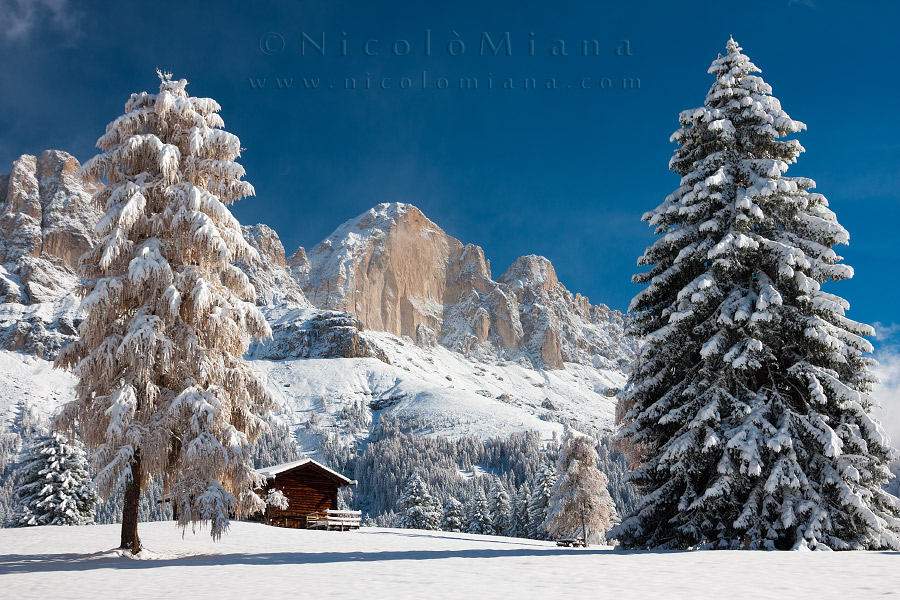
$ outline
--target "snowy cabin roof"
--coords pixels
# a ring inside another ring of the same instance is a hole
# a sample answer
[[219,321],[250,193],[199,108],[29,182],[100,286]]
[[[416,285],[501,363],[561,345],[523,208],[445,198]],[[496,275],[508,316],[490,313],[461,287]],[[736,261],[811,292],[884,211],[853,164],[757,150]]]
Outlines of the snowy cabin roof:
[[261,475],[267,479],[276,479],[277,475],[285,473],[306,465],[310,465],[316,467],[332,478],[337,480],[342,486],[355,485],[357,482],[348,478],[316,461],[309,458],[305,458],[299,460],[259,469],[256,471]]

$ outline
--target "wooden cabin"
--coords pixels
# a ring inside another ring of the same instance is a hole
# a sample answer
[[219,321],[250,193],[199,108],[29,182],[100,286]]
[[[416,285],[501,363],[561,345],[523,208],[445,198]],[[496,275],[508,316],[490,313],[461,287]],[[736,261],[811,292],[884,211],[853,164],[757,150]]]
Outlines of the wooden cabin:
[[355,528],[359,526],[359,513],[355,511],[338,511],[338,490],[343,487],[355,485],[356,481],[350,479],[309,458],[257,470],[266,480],[266,484],[256,492],[264,497],[272,489],[280,490],[288,501],[288,508],[280,509],[273,506],[266,507],[265,521],[272,525],[291,528],[338,528]]

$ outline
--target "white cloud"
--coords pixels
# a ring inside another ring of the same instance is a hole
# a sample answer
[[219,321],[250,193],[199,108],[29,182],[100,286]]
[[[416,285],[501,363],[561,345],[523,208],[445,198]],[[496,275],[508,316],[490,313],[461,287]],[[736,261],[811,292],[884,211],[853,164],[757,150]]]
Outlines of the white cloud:
[[876,387],[875,396],[881,406],[875,412],[876,416],[880,419],[891,440],[894,447],[900,447],[900,345],[889,345],[877,350],[875,357],[880,364],[874,370],[881,381]]
[[0,36],[8,42],[19,42],[26,41],[37,30],[45,26],[72,37],[77,37],[80,33],[81,13],[74,8],[70,0],[0,0],[0,14],[3,20],[0,26]]

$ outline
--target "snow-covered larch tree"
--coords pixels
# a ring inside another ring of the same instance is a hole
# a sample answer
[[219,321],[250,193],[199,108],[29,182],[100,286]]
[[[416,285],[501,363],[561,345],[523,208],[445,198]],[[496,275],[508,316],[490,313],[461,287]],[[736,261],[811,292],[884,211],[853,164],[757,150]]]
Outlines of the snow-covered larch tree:
[[18,467],[17,477],[20,483],[16,490],[17,508],[13,524],[19,526],[60,525],[83,525],[93,523],[95,507],[100,500],[87,469],[87,455],[77,440],[70,441],[63,434],[54,431],[37,436],[29,449],[26,457]]
[[645,339],[622,399],[628,407],[621,434],[643,453],[630,478],[644,493],[636,508],[610,533],[630,548],[898,548],[898,500],[882,490],[894,451],[873,413],[872,345],[864,339],[874,329],[846,318],[847,301],[822,289],[822,283],[850,278],[853,272],[831,248],[850,239],[809,178],[784,176],[803,149],[798,141],[778,139],[805,130],[805,124],[791,119],[733,38],[709,70],[716,78],[703,106],[682,112],[672,140],[680,145],[669,165],[681,178],[681,185],[659,206],[643,216],[659,236],[638,261],[651,269],[635,276],[634,281],[648,285],[631,301],[632,333]]
[[586,547],[592,535],[596,535],[602,540],[609,529],[614,512],[614,505],[607,488],[607,476],[597,468],[598,457],[594,442],[587,437],[568,434],[563,440],[558,463],[559,477],[552,490],[547,520],[547,528],[551,535],[559,537],[571,536],[581,531]]
[[241,151],[239,139],[224,130],[217,102],[187,95],[185,81],[160,73],[160,92],[131,94],[123,115],[112,122],[97,143],[102,152],[83,165],[84,175],[107,183],[93,200],[106,213],[95,228],[100,242],[82,257],[80,273],[85,280],[84,319],[79,328],[80,338],[62,349],[56,365],[72,369],[79,380],[76,399],[65,406],[56,423],[78,433],[91,450],[99,491],[106,497],[125,485],[121,547],[135,553],[142,549],[137,530],[139,494],[151,478],[161,481],[166,497],[176,505],[179,525],[208,523],[214,539],[226,530],[230,514],[238,517],[263,510],[265,504],[252,488],[260,483],[251,463],[251,442],[266,429],[264,417],[273,405],[264,378],[242,359],[251,339],[270,336],[269,326],[254,303],[255,292],[247,277],[234,263],[259,260],[256,251],[244,241],[239,223],[226,206],[254,192],[237,161]]
[[439,503],[430,493],[425,483],[419,475],[415,474],[410,478],[397,502],[398,522],[399,527],[413,529],[438,530],[441,516],[441,509]]

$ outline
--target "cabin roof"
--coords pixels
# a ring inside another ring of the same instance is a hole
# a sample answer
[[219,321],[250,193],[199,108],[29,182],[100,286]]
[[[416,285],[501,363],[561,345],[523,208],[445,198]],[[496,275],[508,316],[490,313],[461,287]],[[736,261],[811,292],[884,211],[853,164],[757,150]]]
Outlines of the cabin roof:
[[305,458],[299,460],[263,468],[257,470],[258,473],[267,479],[274,480],[278,475],[287,473],[304,466],[309,465],[324,472],[324,474],[337,481],[340,487],[355,485],[357,482],[348,478],[316,461],[309,458]]

